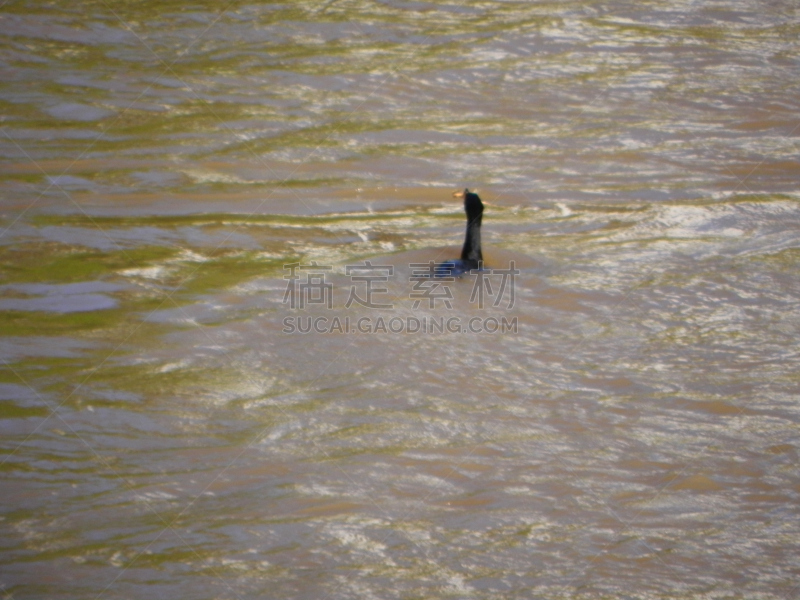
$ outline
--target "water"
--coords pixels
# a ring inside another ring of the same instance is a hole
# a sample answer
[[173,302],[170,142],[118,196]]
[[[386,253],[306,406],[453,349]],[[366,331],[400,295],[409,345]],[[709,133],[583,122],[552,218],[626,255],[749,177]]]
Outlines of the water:
[[[419,2],[343,0],[254,3],[4,3],[0,9],[1,92],[0,378],[0,589],[7,598],[752,598],[789,600],[800,592],[798,345],[800,232],[797,137],[800,119],[797,4],[789,2]],[[477,187],[486,205],[483,234],[490,271],[446,283],[432,303],[410,265],[457,256],[465,219],[452,191]],[[288,292],[291,263],[331,269],[299,269],[298,285],[317,272],[321,304]],[[501,274],[512,262],[519,272],[500,295]],[[373,276],[373,308],[364,307],[365,274]],[[473,293],[481,281],[491,283],[481,307]]]

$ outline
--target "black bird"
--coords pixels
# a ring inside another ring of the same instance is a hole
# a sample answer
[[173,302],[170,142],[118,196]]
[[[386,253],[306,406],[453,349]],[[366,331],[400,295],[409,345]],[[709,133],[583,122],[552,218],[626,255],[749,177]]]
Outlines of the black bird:
[[446,276],[459,276],[472,270],[482,268],[483,258],[481,248],[481,226],[483,210],[483,205],[478,195],[466,189],[462,192],[455,192],[454,196],[464,198],[464,204],[467,220],[465,239],[460,259],[454,259],[435,265],[435,276],[441,277]]

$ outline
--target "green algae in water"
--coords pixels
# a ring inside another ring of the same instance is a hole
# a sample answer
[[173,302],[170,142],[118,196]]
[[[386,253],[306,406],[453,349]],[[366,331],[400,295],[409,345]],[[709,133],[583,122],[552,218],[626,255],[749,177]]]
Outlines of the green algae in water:
[[56,243],[42,243],[38,244],[28,244],[21,247],[0,247],[0,284],[15,283],[67,283],[94,280],[124,269],[147,266],[174,256],[178,250],[161,246],[144,246],[105,252]]
[[37,417],[46,417],[51,411],[45,406],[38,407],[21,406],[14,401],[4,400],[0,402],[0,419],[24,418]]
[[44,335],[60,335],[98,329],[110,329],[125,319],[126,311],[122,309],[104,310],[67,313],[56,313],[41,311],[0,311],[0,335],[11,336]]
[[391,211],[367,213],[306,215],[213,213],[143,216],[134,215],[125,217],[105,216],[90,216],[78,213],[65,215],[42,214],[34,217],[31,222],[36,226],[68,226],[110,229],[128,229],[134,227],[148,226],[161,228],[200,227],[230,225],[245,227],[249,225],[258,226],[269,225],[284,226],[315,225],[322,226],[327,224],[353,222],[374,221],[379,222],[387,217],[413,216],[430,212],[429,208],[419,208],[413,211]]
[[234,254],[230,256],[225,256],[198,264],[188,275],[181,286],[181,291],[189,293],[200,293],[229,288],[250,279],[271,271],[278,272],[282,267],[284,261],[280,260],[267,261],[259,260],[253,255]]

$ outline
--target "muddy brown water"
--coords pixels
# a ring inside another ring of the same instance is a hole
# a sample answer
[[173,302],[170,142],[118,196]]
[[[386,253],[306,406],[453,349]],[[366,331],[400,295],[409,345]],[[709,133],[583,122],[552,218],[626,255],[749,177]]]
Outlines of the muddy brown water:
[[[350,0],[257,4],[232,3],[4,3],[0,9],[1,92],[0,179],[0,592],[7,598],[351,599],[356,598],[681,598],[790,600],[800,593],[798,346],[800,237],[797,134],[800,121],[797,4],[790,2],[417,2]],[[447,282],[416,277],[427,262],[458,257],[465,217],[452,192],[469,186],[483,197],[486,271]]]

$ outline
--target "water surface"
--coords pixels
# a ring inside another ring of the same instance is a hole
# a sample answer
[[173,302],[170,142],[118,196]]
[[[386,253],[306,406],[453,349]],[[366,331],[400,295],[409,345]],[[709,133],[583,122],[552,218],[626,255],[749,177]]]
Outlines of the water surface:
[[[798,353],[800,230],[797,133],[800,126],[799,8],[792,2],[419,2],[343,0],[253,4],[8,2],[0,7],[0,329],[0,486],[0,591],[13,598],[759,598],[794,599],[800,583]],[[411,265],[454,257],[463,236],[464,214],[452,191],[477,187],[484,201],[488,272],[448,282],[427,296]],[[292,296],[291,263],[307,288],[330,296]],[[357,276],[373,276],[375,309],[362,304],[366,283]],[[501,294],[502,274],[512,261],[518,272]]]

